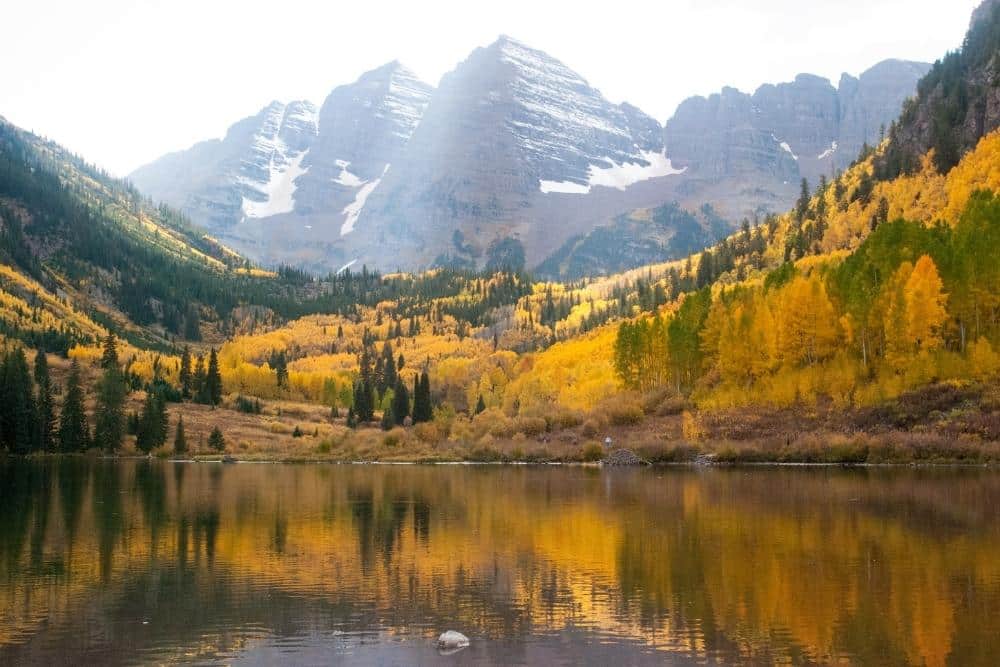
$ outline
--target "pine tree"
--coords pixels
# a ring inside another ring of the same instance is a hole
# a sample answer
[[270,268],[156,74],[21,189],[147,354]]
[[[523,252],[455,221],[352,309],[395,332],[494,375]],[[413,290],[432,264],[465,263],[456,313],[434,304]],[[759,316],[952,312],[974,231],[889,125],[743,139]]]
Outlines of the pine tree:
[[192,380],[191,355],[189,346],[185,345],[181,359],[179,374],[179,380],[181,387],[181,394],[184,399],[188,399],[192,397]]
[[402,425],[406,418],[410,416],[410,408],[409,393],[405,383],[401,378],[397,378],[395,384],[393,397],[391,407],[392,417],[396,425]]
[[208,404],[206,373],[204,359],[203,355],[199,355],[197,358],[192,378],[192,395],[196,403]]
[[353,406],[354,412],[356,417],[359,422],[369,422],[374,420],[374,411],[375,405],[374,396],[374,392],[370,383],[366,381],[362,381],[355,384]]
[[163,396],[151,390],[147,395],[143,410],[139,420],[136,444],[137,448],[148,454],[152,450],[162,446],[167,442],[168,417],[166,409],[166,402]]
[[125,434],[125,422],[124,405],[127,394],[124,378],[115,364],[106,367],[97,387],[97,404],[95,410],[95,440],[97,445],[110,452],[115,452],[120,448]]
[[380,424],[383,431],[388,431],[396,425],[396,421],[393,412],[391,404],[383,412]]
[[210,434],[208,441],[208,446],[213,449],[220,452],[225,451],[226,444],[224,436],[220,429],[216,425]]
[[104,341],[101,362],[102,369],[118,368],[119,362],[117,347],[117,341],[114,333],[109,333]]
[[200,321],[200,317],[198,309],[195,305],[191,304],[188,308],[185,318],[184,339],[197,342],[201,340]]
[[808,215],[811,201],[811,194],[807,178],[802,178],[800,188],[800,196],[797,202],[795,212],[796,220],[800,225]]
[[48,371],[47,356],[43,350],[39,350],[36,354],[34,368],[34,376],[37,387],[37,414],[38,434],[37,445],[43,451],[50,452],[54,450],[56,429],[57,425],[51,379]]
[[184,455],[187,451],[187,443],[184,428],[183,417],[179,415],[176,429],[175,427],[174,450],[175,455]]
[[60,417],[59,440],[60,451],[68,453],[85,451],[89,444],[89,430],[84,405],[84,396],[80,378],[80,371],[78,363],[74,358],[71,365],[71,369],[67,382],[66,393]]
[[475,409],[475,414],[477,415],[485,411],[486,407],[484,399],[482,394],[479,394],[478,400]]
[[382,354],[384,359],[383,368],[383,378],[384,388],[382,393],[384,394],[385,389],[391,388],[396,385],[397,377],[397,370],[394,357],[394,353],[390,342],[386,341],[384,345]]
[[714,276],[713,257],[711,251],[706,249],[700,257],[697,271],[696,286],[700,289],[712,283]]
[[221,403],[223,390],[221,377],[216,350],[212,348],[210,355],[205,381],[206,388],[205,393],[207,399],[207,403],[213,406],[217,406]]
[[19,348],[5,356],[0,373],[3,383],[0,391],[0,441],[7,450],[15,453],[24,454],[37,449],[38,435],[34,397],[31,376],[23,349]]
[[414,381],[413,400],[412,419],[413,423],[420,423],[429,421],[433,418],[433,414],[430,398],[430,390],[428,374],[425,369]]
[[276,385],[279,388],[287,387],[288,381],[287,357],[285,351],[272,350],[269,359],[269,365],[275,373]]

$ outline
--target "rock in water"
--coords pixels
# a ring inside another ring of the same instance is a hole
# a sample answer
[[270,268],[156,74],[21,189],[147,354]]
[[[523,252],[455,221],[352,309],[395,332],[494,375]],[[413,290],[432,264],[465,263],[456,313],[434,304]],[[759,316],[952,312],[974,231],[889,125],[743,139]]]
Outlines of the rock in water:
[[631,466],[644,465],[647,463],[633,452],[627,449],[617,449],[606,456],[603,460],[603,465],[614,466]]
[[464,648],[469,646],[470,640],[464,635],[456,631],[449,630],[441,634],[437,642],[440,649],[448,650]]

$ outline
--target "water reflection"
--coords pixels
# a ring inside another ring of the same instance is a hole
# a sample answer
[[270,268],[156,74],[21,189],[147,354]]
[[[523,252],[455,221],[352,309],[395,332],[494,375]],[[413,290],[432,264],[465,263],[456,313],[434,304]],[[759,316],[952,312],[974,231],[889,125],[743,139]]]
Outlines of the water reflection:
[[120,462],[70,460],[0,463],[0,663],[134,663],[188,661],[429,663],[440,660],[430,640],[443,629],[458,629],[473,638],[473,646],[447,661],[470,664],[651,662],[814,663],[995,665],[1000,657],[1000,474],[985,470],[783,469],[601,471],[581,468],[394,467],[174,464],[150,461]]

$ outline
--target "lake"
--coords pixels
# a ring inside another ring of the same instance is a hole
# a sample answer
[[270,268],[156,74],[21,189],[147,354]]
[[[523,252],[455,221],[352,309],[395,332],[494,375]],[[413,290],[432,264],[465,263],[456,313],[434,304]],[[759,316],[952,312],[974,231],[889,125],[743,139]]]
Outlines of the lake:
[[[673,468],[613,470],[549,466],[368,466],[184,463],[68,459],[0,462],[0,664],[236,663],[241,664],[726,664],[815,663],[1000,665],[1000,471],[968,468]],[[470,636],[471,646],[450,656],[438,653],[434,639],[449,628]]]

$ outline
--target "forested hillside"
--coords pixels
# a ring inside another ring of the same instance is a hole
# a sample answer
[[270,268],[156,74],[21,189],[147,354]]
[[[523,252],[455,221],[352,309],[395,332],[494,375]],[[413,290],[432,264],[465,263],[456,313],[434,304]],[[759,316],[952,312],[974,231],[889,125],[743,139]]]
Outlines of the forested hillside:
[[[697,254],[603,278],[544,283],[522,273],[516,252],[483,272],[452,270],[383,275],[362,269],[319,278],[291,270],[263,271],[196,230],[170,209],[153,207],[127,184],[109,178],[51,143],[0,122],[0,324],[5,350],[0,372],[29,402],[8,401],[0,417],[0,443],[24,451],[22,432],[31,423],[31,449],[52,450],[36,429],[56,417],[80,433],[74,447],[168,452],[169,424],[199,452],[232,451],[247,457],[578,460],[600,457],[599,439],[619,433],[646,447],[649,457],[687,459],[704,454],[752,459],[732,443],[754,442],[758,458],[844,460],[997,460],[1000,452],[1000,133],[989,120],[1000,80],[981,78],[1000,59],[1000,10],[982,11],[962,49],[935,65],[883,143],[866,148],[850,168],[813,184],[802,180],[799,201],[788,213],[744,221],[739,231]],[[577,273],[582,256],[619,260],[596,239],[581,240],[553,274]],[[27,371],[35,349],[50,351],[56,382]],[[692,239],[712,226],[706,209],[706,221],[690,220]],[[827,434],[819,445],[801,444],[810,432]]]

